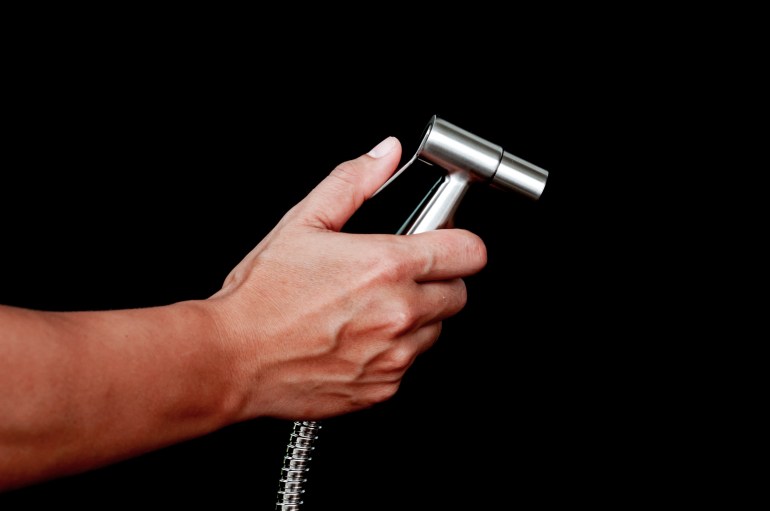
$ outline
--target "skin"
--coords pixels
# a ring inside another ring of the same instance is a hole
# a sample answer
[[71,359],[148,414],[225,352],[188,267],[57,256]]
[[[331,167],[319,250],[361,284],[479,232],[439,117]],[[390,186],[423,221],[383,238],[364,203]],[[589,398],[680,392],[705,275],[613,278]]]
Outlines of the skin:
[[438,340],[442,320],[460,312],[467,300],[463,278],[479,271],[487,264],[484,242],[468,231],[449,229],[407,236],[340,233],[341,228],[357,209],[393,173],[401,158],[401,144],[391,136],[362,157],[343,163],[282,218],[277,225],[231,272],[220,291],[205,300],[188,301],[152,308],[88,312],[48,312],[0,306],[0,468],[0,491],[89,470],[214,431],[235,422],[264,417],[291,419],[321,419],[367,408],[392,397],[415,358]]

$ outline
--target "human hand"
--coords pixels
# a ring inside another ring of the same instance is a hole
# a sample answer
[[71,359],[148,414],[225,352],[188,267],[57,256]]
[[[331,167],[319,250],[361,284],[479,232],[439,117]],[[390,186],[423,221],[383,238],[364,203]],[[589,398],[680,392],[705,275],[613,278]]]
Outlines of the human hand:
[[343,163],[283,217],[277,225],[230,273],[221,290],[204,302],[216,324],[218,335],[232,363],[229,367],[239,401],[237,421],[262,416],[292,419],[319,419],[363,409],[390,398],[397,390],[402,378],[417,356],[433,345],[440,335],[442,320],[459,312],[466,303],[466,289],[462,278],[480,271],[486,265],[486,248],[478,236],[460,229],[447,229],[406,236],[383,234],[352,234],[339,232],[349,218],[391,175],[401,159],[401,145],[391,136],[362,157]]

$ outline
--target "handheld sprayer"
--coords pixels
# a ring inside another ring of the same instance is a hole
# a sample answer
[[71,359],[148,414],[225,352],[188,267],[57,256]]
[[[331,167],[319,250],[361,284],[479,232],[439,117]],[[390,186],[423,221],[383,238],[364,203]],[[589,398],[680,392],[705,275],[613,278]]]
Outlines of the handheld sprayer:
[[[441,168],[447,172],[435,184],[396,234],[413,234],[452,226],[454,214],[468,189],[473,183],[481,183],[516,192],[535,200],[539,198],[544,189],[548,175],[547,171],[506,152],[503,148],[434,115],[426,127],[421,143],[414,156],[377,190],[375,195],[388,186],[418,159]],[[320,428],[318,421],[295,421],[281,472],[276,511],[300,511],[311,453]]]

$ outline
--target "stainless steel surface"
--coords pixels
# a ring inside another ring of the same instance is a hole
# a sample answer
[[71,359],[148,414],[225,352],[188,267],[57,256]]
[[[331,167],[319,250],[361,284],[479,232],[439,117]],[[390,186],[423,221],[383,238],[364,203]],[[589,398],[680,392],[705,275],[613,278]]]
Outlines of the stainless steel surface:
[[310,454],[314,448],[313,444],[317,437],[317,432],[321,427],[317,421],[295,421],[293,429],[284,459],[284,465],[281,472],[281,478],[279,482],[278,499],[276,506],[276,511],[290,511],[299,510],[303,502],[301,499],[304,492],[303,486],[306,481],[305,475],[309,469],[308,464],[311,459]]
[[431,196],[424,200],[398,233],[403,234],[413,234],[452,226],[454,215],[469,186],[476,182],[490,184],[498,188],[517,192],[532,199],[538,199],[543,192],[548,175],[546,170],[504,151],[502,147],[475,135],[435,115],[426,128],[421,144],[414,157],[380,188],[378,192],[391,182],[418,158],[422,161],[441,167],[448,172]]
[[451,226],[456,209],[469,187],[472,177],[468,172],[457,171],[444,177],[438,188],[428,200],[424,207],[418,211],[411,222],[403,227],[398,234],[413,234]]
[[492,185],[498,188],[506,189],[518,192],[533,199],[538,199],[544,190],[548,176],[548,172],[541,168],[506,152],[504,152],[502,159],[492,181]]
[[468,173],[471,180],[485,181],[493,178],[503,153],[503,148],[471,133],[434,115],[429,125],[417,157],[446,169],[450,175],[457,173]]

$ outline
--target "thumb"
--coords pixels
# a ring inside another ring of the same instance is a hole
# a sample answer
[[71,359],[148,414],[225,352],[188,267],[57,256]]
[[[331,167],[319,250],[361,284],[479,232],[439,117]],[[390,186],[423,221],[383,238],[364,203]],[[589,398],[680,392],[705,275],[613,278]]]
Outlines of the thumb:
[[370,198],[379,187],[393,174],[401,158],[401,145],[396,137],[388,137],[367,153],[355,159],[340,164],[303,199],[295,212],[304,223],[332,230],[339,231],[366,199]]

